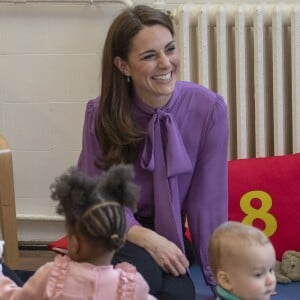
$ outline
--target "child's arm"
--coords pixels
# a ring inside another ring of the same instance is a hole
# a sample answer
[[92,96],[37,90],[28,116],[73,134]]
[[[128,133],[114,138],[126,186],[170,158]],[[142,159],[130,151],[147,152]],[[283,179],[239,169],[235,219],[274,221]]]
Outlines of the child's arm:
[[[3,274],[1,269],[0,274],[0,300],[41,300],[46,299],[45,294],[46,289],[47,281],[50,275],[52,267],[51,268],[52,263],[47,263],[47,264],[39,268],[32,277],[30,277],[23,287],[19,287],[9,278],[4,275]],[[2,270],[2,264],[1,267]]]

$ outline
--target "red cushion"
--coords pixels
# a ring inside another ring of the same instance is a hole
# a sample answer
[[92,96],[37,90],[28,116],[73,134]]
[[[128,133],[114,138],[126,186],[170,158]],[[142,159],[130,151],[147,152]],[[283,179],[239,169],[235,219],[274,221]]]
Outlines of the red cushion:
[[49,244],[48,245],[48,249],[58,253],[61,254],[67,254],[68,243],[68,239],[67,236],[65,236],[60,239]]
[[281,260],[282,255],[285,250],[293,250],[300,251],[300,153],[288,155],[258,158],[233,160],[229,162],[229,219],[243,222],[257,227],[263,230],[270,238],[276,250],[277,258]]

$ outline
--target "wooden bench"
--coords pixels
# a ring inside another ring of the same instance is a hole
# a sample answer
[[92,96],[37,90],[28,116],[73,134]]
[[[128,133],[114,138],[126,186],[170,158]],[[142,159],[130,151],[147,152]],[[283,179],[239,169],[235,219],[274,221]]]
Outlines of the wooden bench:
[[18,267],[19,263],[18,238],[17,229],[16,210],[15,203],[14,182],[13,171],[12,154],[7,141],[4,136],[0,135],[0,221],[2,234],[2,238],[5,242],[4,253],[4,261],[10,268],[15,269]]

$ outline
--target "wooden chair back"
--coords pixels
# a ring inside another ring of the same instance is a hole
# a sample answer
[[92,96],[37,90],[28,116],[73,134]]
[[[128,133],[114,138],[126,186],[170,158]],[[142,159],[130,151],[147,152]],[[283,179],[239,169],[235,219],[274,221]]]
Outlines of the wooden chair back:
[[12,154],[7,141],[4,136],[0,135],[0,221],[2,234],[2,238],[5,242],[4,249],[4,261],[10,268],[15,269],[19,266],[19,262],[18,239],[17,228],[16,209],[15,204],[14,181],[13,170]]

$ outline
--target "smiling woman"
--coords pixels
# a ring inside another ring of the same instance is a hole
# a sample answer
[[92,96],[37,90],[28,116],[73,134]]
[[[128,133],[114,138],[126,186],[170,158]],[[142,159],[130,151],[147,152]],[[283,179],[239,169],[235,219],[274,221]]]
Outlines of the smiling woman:
[[[114,164],[125,163],[134,165],[135,181],[141,188],[137,212],[126,210],[127,240],[124,247],[115,254],[113,262],[127,261],[134,264],[149,284],[151,293],[159,299],[195,299],[195,290],[188,271],[194,255],[202,267],[207,283],[214,287],[215,282],[211,274],[207,257],[208,240],[214,229],[221,223],[227,220],[227,150],[228,138],[227,107],[221,96],[195,83],[178,81],[176,77],[179,65],[179,57],[176,49],[173,24],[169,15],[145,5],[138,5],[124,11],[115,18],[108,31],[102,57],[102,79],[101,96],[88,102],[85,116],[82,149],[77,166],[85,173],[91,176],[96,176]],[[184,235],[184,225],[187,217],[193,244],[186,241]]]
[[128,60],[123,60],[120,56],[115,57],[114,62],[120,71],[134,82],[135,93],[139,96],[142,101],[153,108],[157,108],[165,106],[168,102],[174,90],[176,79],[176,73],[179,62],[179,58],[171,32],[163,26],[159,25],[154,25],[150,27],[146,27],[142,30],[132,39],[131,46],[131,50],[128,55]]

